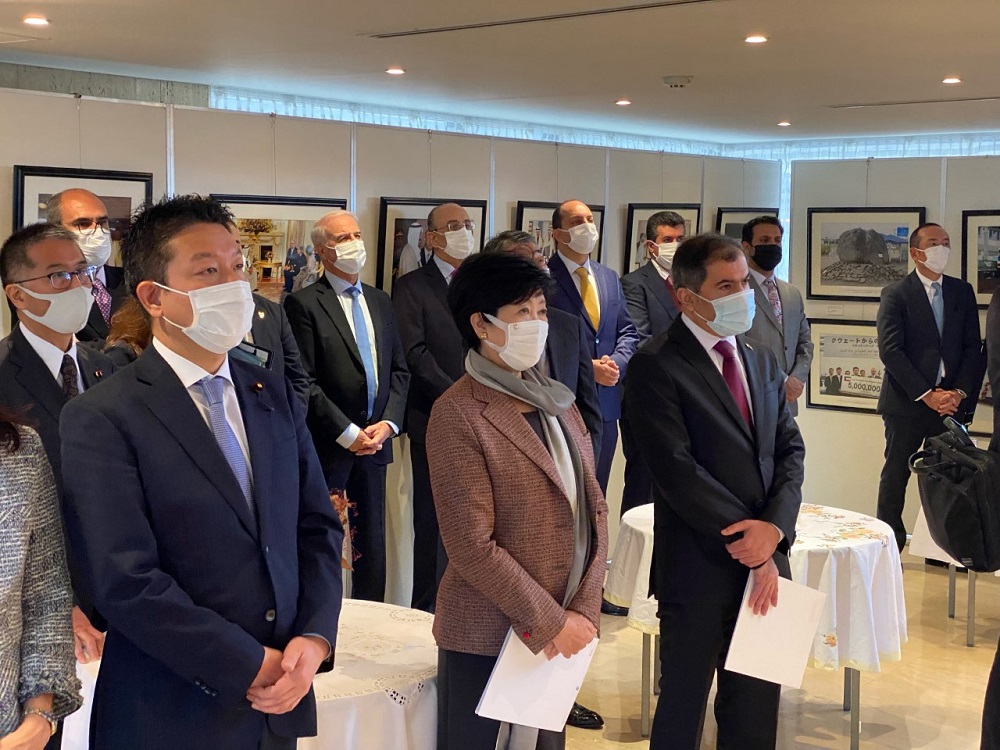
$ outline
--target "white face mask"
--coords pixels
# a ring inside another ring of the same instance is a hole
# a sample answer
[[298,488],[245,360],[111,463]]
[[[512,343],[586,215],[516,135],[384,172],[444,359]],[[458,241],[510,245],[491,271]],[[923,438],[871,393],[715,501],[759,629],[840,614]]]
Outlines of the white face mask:
[[924,250],[926,257],[924,264],[928,270],[939,275],[943,273],[950,257],[950,247],[938,245],[928,248]]
[[517,372],[527,370],[539,363],[545,348],[548,331],[548,322],[541,320],[533,320],[507,324],[491,315],[483,313],[484,317],[506,333],[506,342],[502,347],[484,339],[485,344],[496,351],[503,362]]
[[160,284],[156,285],[173,293],[187,296],[190,300],[193,316],[191,324],[185,327],[172,322],[164,316],[163,320],[180,329],[196,344],[213,353],[224,354],[239,344],[250,330],[255,306],[249,283],[245,281],[235,281],[185,292]]
[[566,243],[573,251],[583,255],[590,255],[596,246],[599,238],[599,233],[596,225],[590,222],[583,223],[565,230],[570,236],[570,240]]
[[715,319],[710,321],[699,315],[720,339],[743,334],[751,328],[755,313],[755,298],[753,289],[746,289],[721,298],[709,300],[695,293],[697,297],[711,303],[715,312]]
[[63,334],[75,334],[86,326],[92,306],[95,300],[91,288],[80,285],[59,293],[45,294],[35,293],[20,285],[16,285],[31,298],[48,301],[50,305],[43,315],[39,316],[25,310],[20,311],[30,319],[56,332]]
[[455,260],[463,260],[474,252],[475,242],[472,230],[464,228],[459,230],[444,232],[443,235],[446,240],[446,245],[443,251]]
[[673,258],[680,244],[679,242],[669,242],[667,243],[661,243],[657,245],[658,253],[653,259],[660,267],[669,272],[671,269]]
[[110,258],[112,249],[111,237],[110,232],[106,232],[98,226],[90,236],[85,236],[82,232],[73,231],[77,238],[77,243],[81,250],[88,265],[100,267],[105,265]]
[[333,266],[347,275],[358,275],[366,262],[366,252],[363,240],[359,239],[353,239],[338,244],[332,248],[328,247],[336,252],[337,258]]

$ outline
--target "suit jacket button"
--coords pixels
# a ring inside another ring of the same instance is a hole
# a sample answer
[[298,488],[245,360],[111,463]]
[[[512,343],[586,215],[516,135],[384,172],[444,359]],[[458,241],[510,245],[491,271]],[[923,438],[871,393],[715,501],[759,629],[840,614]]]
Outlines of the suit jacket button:
[[595,344],[600,344],[600,339],[601,338],[597,337],[595,339]]
[[524,639],[530,639],[531,635],[531,633],[527,631],[526,631],[522,633]]
[[265,620],[268,622],[273,622],[276,618],[276,614],[275,610],[271,609],[265,613]]

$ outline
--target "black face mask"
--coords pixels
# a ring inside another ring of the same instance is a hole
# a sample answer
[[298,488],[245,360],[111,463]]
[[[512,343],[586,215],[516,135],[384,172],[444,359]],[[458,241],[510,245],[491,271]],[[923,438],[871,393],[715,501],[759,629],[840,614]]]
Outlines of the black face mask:
[[754,247],[754,254],[752,257],[756,265],[764,271],[769,272],[776,268],[782,259],[782,247],[778,244],[762,244]]

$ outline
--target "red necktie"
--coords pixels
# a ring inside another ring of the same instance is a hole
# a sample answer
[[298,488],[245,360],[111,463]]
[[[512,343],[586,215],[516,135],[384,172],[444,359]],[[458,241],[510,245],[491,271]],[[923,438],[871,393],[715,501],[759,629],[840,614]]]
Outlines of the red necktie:
[[677,297],[676,292],[668,276],[664,280],[666,288],[668,291],[674,304],[675,308],[679,310],[680,308]]
[[735,348],[727,341],[721,340],[712,348],[723,356],[723,376],[727,386],[740,412],[748,426],[752,426],[751,412],[737,362]]

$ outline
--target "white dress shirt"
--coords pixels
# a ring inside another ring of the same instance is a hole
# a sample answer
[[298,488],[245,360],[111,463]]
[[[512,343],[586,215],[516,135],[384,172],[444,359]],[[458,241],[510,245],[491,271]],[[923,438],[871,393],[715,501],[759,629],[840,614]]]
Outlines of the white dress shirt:
[[592,286],[595,292],[595,297],[599,315],[600,313],[600,295],[599,286],[597,280],[590,263],[589,258],[581,265],[570,259],[560,251],[555,254],[565,265],[576,288],[582,299],[581,281],[576,272],[579,268],[584,268],[587,272]]
[[723,371],[724,361],[723,355],[713,348],[721,341],[727,341],[733,348],[739,373],[748,404],[753,417],[754,407],[749,388],[744,364],[739,353],[739,347],[735,336],[721,338],[703,329],[690,319],[685,311],[682,315],[683,322],[695,336],[698,341],[706,351],[720,373],[724,375]]
[[434,262],[445,279],[446,283],[450,285],[453,275],[457,269],[453,266],[440,258],[435,252],[432,256]]
[[24,324],[19,327],[26,340],[42,361],[60,387],[64,386],[61,374],[62,362],[65,355],[69,354],[77,365],[77,388],[79,393],[83,393],[85,388],[77,354],[77,339],[73,337],[69,350],[65,352],[32,332]]
[[649,259],[658,274],[664,281],[668,280],[670,276],[669,272],[659,263],[654,259]]
[[[921,274],[919,268],[916,268],[916,274],[923,286],[933,311],[933,304],[934,292],[931,284],[938,283],[941,289],[941,298],[943,307],[943,275],[935,282]],[[939,371],[938,378],[939,382],[944,379],[946,372],[943,357],[939,366]],[[931,390],[929,390],[915,400],[920,401]]]

